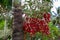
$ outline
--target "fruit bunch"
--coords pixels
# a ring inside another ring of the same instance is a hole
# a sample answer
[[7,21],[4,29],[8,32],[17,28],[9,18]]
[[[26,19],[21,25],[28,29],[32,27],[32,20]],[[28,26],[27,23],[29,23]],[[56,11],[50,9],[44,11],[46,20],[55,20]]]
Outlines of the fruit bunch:
[[[24,27],[23,28],[25,32],[27,32],[30,33],[31,36],[33,35],[37,32],[41,32],[42,34],[45,34],[48,35],[50,32],[49,32],[49,27],[47,22],[51,21],[49,20],[50,14],[45,14],[43,16],[44,19],[39,19],[39,18],[31,18],[31,17],[26,17],[26,19],[25,22],[23,24]],[[48,18],[48,19],[47,18]],[[48,21],[47,21],[48,20]]]
[[44,18],[47,23],[50,22],[50,16],[52,16],[48,13],[44,13],[43,18],[44,16]]

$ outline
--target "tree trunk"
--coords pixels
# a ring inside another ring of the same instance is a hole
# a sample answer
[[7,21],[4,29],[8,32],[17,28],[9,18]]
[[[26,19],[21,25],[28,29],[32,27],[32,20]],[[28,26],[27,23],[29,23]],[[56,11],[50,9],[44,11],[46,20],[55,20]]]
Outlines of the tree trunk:
[[24,35],[23,28],[23,24],[22,13],[23,13],[21,9],[17,8],[14,9],[13,17],[14,15],[13,20],[13,29],[12,40],[24,40]]

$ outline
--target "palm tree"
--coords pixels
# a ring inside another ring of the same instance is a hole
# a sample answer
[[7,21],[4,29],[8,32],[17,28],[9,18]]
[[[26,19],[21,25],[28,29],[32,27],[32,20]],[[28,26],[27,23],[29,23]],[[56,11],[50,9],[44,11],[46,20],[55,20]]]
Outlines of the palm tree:
[[[14,6],[13,13],[14,11],[13,16],[14,16],[13,19],[13,26],[12,29],[13,27],[12,39],[13,40],[24,40],[24,36],[23,27],[23,22],[22,15],[23,13],[19,6],[20,5],[16,3],[15,5],[14,3]],[[16,6],[16,4],[17,4],[17,5]]]

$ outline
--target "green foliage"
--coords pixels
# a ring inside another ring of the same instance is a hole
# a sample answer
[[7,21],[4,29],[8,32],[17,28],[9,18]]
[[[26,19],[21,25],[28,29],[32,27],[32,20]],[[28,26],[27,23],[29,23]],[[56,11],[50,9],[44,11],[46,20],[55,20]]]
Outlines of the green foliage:
[[57,12],[59,15],[60,11],[60,7],[57,8]]
[[4,0],[0,0],[0,5],[3,1]]
[[42,0],[45,1],[51,2],[51,0]]
[[0,40],[3,40],[1,37]]
[[8,8],[6,9],[10,10],[12,6],[12,0],[0,0],[0,6],[1,4],[3,8]]
[[12,28],[12,20],[14,19],[10,18],[9,17],[7,24],[9,29]]
[[49,24],[50,32],[51,33],[50,36],[52,39],[54,36],[54,39],[58,37],[60,33],[59,30],[59,28],[52,24],[54,23],[50,22]]
[[[22,8],[25,14],[26,13],[28,16],[38,18],[42,18],[41,12],[43,14],[45,12],[50,12],[50,10],[52,6],[51,4],[52,4],[50,0],[42,0],[42,2],[39,1],[41,0],[32,0],[34,1],[30,0],[25,0],[26,3],[22,6]],[[43,3],[43,1],[44,1],[44,2]],[[39,17],[39,15],[40,15],[40,16]]]
[[0,20],[0,30],[4,29],[4,20]]

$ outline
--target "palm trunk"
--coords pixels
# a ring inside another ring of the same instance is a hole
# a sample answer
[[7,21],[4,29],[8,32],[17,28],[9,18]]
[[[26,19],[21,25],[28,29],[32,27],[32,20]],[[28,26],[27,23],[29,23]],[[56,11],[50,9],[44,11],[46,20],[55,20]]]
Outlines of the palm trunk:
[[14,14],[13,21],[13,29],[12,40],[24,40],[24,37],[23,26],[22,14],[22,10],[17,8],[15,8],[14,11],[13,16]]

